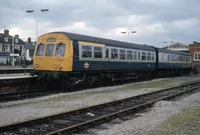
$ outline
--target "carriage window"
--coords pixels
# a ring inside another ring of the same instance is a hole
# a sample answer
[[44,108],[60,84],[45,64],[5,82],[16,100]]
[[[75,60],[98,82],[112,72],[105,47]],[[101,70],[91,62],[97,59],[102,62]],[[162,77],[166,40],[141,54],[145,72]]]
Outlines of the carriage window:
[[56,56],[63,57],[65,53],[65,46],[66,48],[65,44],[57,44],[56,47]]
[[126,56],[125,50],[121,50],[120,48],[120,59],[125,60]]
[[151,60],[151,53],[149,51],[147,54],[147,60]]
[[102,47],[94,47],[94,58],[102,58]]
[[137,51],[134,51],[134,60],[137,60]]
[[146,52],[142,52],[142,60],[146,60]]
[[133,52],[131,50],[127,50],[127,60],[132,60],[133,58],[133,53],[132,55]]
[[[154,53],[151,53],[152,57],[152,61],[154,61]],[[164,56],[164,55],[163,54],[163,56]]]
[[179,57],[179,61],[181,62],[181,54]]
[[92,58],[92,46],[88,46],[82,45],[82,57],[85,58]]
[[118,49],[113,49],[112,47],[111,52],[111,58],[114,59],[118,59]]
[[164,62],[164,53],[162,53],[162,59]]
[[36,56],[43,56],[44,50],[44,44],[38,44],[36,52]]
[[48,44],[46,47],[45,57],[46,56],[53,56],[54,48],[54,44]]
[[140,57],[140,52],[138,52],[138,60],[142,59]]
[[106,58],[109,58],[109,48],[106,48]]

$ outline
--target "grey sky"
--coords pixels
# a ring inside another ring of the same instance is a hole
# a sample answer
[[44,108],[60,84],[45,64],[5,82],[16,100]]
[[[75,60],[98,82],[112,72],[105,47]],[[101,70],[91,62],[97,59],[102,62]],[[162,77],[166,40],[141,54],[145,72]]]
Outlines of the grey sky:
[[[144,44],[148,44],[160,47],[164,46],[163,41],[173,41],[188,44],[194,41],[199,41],[200,37],[199,33],[200,31],[200,1],[196,0],[120,0],[0,0],[0,32],[3,32],[3,29],[9,29],[11,34],[19,34],[22,39],[26,40],[29,36],[35,39],[36,19],[39,21],[39,35],[56,30],[61,31],[66,31],[95,36],[120,40]],[[42,12],[37,12],[30,14],[25,13],[26,9],[31,9],[38,11],[43,8],[48,8],[50,12],[40,13]],[[123,35],[119,32],[128,30],[136,30],[137,34]]]

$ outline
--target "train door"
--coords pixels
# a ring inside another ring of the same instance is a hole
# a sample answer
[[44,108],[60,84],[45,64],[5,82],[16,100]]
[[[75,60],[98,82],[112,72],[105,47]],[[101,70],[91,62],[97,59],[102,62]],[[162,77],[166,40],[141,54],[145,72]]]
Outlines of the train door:
[[110,48],[106,47],[105,48],[105,60],[106,62],[105,67],[107,71],[108,69],[110,66],[109,67],[110,61]]

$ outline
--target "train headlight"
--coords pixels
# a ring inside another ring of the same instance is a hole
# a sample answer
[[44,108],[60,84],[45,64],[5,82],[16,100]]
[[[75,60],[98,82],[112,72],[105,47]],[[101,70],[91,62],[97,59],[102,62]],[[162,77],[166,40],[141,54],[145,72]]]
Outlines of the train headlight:
[[39,66],[40,65],[36,64],[35,67],[38,68]]
[[61,70],[62,66],[62,65],[60,65],[59,67]]
[[54,68],[57,68],[56,64],[55,66],[54,64]]

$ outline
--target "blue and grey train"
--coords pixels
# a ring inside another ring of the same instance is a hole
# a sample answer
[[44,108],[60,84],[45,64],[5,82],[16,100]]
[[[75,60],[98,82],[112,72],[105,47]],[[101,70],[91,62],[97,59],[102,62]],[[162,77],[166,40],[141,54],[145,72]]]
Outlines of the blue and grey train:
[[188,74],[191,70],[191,54],[183,52],[178,52],[146,45],[137,44],[102,38],[95,37],[72,33],[66,32],[52,32],[40,36],[37,41],[36,49],[34,55],[34,73],[31,75],[36,74],[40,78],[51,80],[58,80],[66,84],[78,84],[100,82],[104,82],[117,80],[134,79],[146,79],[153,78],[159,76],[168,76],[175,75]]

